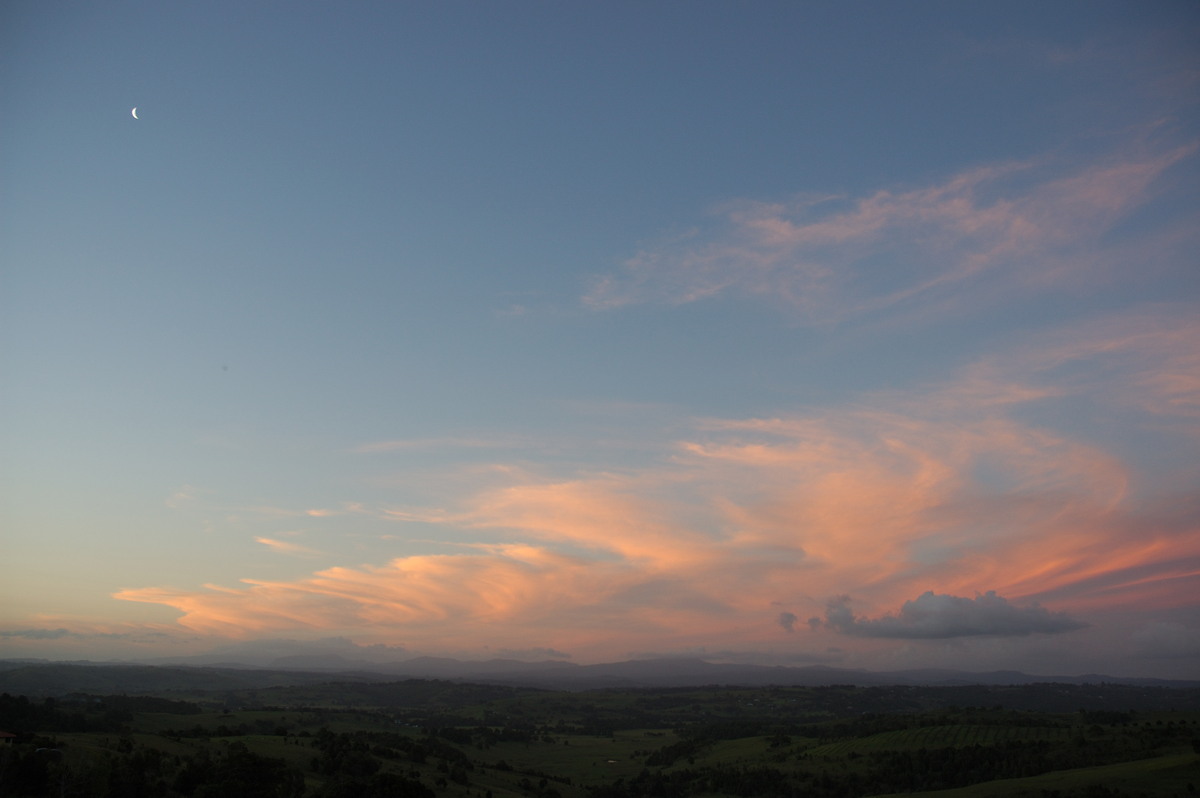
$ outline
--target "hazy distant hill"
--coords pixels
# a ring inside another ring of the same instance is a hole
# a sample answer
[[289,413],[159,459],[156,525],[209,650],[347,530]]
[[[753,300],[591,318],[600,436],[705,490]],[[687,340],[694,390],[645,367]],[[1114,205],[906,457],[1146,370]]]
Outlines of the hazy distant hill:
[[1066,676],[1031,675],[1013,671],[975,673],[947,670],[920,670],[873,672],[820,666],[794,667],[718,664],[698,659],[648,659],[589,665],[580,665],[559,661],[526,662],[507,659],[465,661],[445,658],[421,657],[393,663],[377,663],[307,655],[293,655],[274,659],[269,668],[225,663],[220,666],[154,665],[119,663],[0,661],[0,692],[30,695],[55,695],[74,691],[129,694],[181,690],[219,691],[334,682],[377,682],[407,678],[434,679],[567,690],[725,685],[736,686],[818,686],[836,684],[863,686],[907,685],[922,686],[1064,684],[1114,684],[1187,688],[1200,686],[1200,681],[1176,681],[1111,677],[1102,675]]
[[[133,694],[183,690],[218,691],[310,684],[331,681],[332,674],[297,671],[203,667],[173,667],[125,664],[71,663],[22,663],[12,668],[13,662],[0,664],[0,692],[30,696],[59,695],[71,692],[86,692],[104,694]],[[336,679],[344,681],[384,681],[390,677],[382,674],[338,674]]]
[[[477,663],[460,663],[453,678],[562,689],[592,689],[606,687],[671,687],[721,685],[742,686],[817,686],[833,684],[864,686],[900,685],[929,686],[973,685],[1019,685],[1051,682],[1070,684],[1106,683],[1151,686],[1197,687],[1200,681],[1176,681],[1114,677],[1101,675],[1061,676],[1032,675],[1014,671],[980,673],[946,670],[919,670],[876,672],[820,666],[793,667],[711,663],[698,659],[653,659],[579,666],[562,663],[510,663],[519,667],[503,670],[493,663],[478,663],[489,667],[476,669],[469,667]],[[396,670],[436,678],[436,671],[421,673],[404,667],[408,663],[401,663]]]

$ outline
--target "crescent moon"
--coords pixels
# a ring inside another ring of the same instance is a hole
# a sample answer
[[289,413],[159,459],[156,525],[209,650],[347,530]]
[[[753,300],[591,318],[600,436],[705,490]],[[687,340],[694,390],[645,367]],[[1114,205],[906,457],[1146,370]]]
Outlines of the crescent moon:
[[134,119],[138,119],[137,112],[136,114],[137,109],[138,108],[134,107],[131,112]]

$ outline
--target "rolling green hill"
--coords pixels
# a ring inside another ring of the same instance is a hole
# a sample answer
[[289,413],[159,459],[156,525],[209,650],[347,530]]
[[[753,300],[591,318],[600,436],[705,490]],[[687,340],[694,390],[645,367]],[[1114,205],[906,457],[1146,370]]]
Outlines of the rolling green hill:
[[0,796],[108,796],[326,798],[345,796],[457,796],[464,798],[679,798],[702,796],[846,798],[889,794],[1079,796],[1185,795],[1200,784],[1200,708],[1196,691],[1111,685],[1029,685],[999,688],[827,687],[696,688],[564,691],[413,679],[382,683],[352,682],[242,687],[226,682],[211,690],[180,686],[134,694],[79,691],[53,698],[0,694],[0,729],[17,733],[14,743],[0,747]]

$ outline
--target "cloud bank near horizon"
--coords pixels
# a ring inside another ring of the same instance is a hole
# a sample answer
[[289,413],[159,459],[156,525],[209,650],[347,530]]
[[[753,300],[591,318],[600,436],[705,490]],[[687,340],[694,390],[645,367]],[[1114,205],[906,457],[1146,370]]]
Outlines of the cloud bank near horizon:
[[980,359],[941,384],[865,396],[859,404],[773,418],[694,419],[688,436],[665,441],[657,463],[641,468],[540,476],[526,468],[495,468],[496,483],[463,496],[454,507],[375,507],[379,519],[453,529],[468,540],[456,553],[398,556],[381,565],[336,566],[297,580],[244,579],[242,586],[190,590],[158,586],[121,590],[118,599],[165,605],[180,611],[179,625],[197,634],[240,637],[299,631],[386,640],[424,650],[464,650],[469,644],[591,653],[661,649],[664,639],[692,649],[716,637],[744,647],[796,644],[792,626],[853,584],[853,595],[878,618],[854,616],[843,603],[828,607],[822,628],[843,638],[910,641],[1074,631],[1087,625],[1064,614],[1106,612],[1133,605],[1168,609],[1192,606],[1200,580],[1200,526],[1178,499],[1192,475],[1154,472],[1137,458],[1100,447],[1082,434],[1054,431],[1030,419],[1086,393],[1099,405],[1098,414],[1137,412],[1145,421],[1145,436],[1189,448],[1196,442],[1176,432],[1193,429],[1200,383],[1191,380],[1200,343],[1200,313],[1182,303],[1067,326]]

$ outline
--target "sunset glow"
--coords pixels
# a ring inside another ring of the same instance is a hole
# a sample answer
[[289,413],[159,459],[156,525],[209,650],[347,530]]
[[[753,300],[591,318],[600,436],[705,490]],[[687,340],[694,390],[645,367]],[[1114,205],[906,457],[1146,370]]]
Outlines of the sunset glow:
[[341,639],[421,656],[560,658],[585,662],[686,654],[727,661],[885,668],[901,666],[1200,678],[1200,127],[1197,123],[1200,13],[1192,3],[875,6],[872,20],[833,4],[481,5],[314,7],[303,21],[281,7],[86,5],[65,16],[22,2],[3,35],[6,69],[8,106],[27,109],[4,133],[2,432],[4,579],[0,657],[151,659],[201,653],[235,641]]

